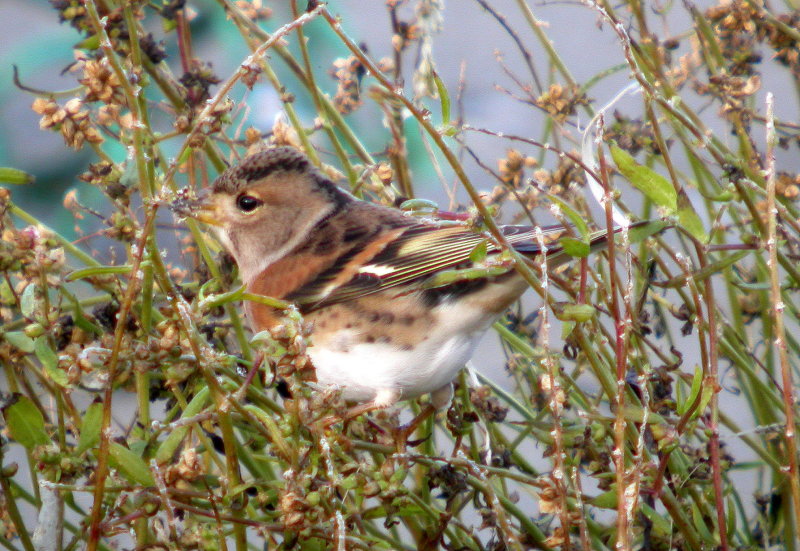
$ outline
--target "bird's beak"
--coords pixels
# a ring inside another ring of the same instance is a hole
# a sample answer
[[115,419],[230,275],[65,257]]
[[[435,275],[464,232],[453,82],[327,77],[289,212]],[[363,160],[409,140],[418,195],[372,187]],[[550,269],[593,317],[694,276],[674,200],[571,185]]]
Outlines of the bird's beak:
[[222,226],[221,219],[216,202],[210,193],[204,192],[195,198],[190,198],[187,194],[183,194],[169,204],[169,208],[178,216],[184,218],[189,217],[208,225],[217,226]]

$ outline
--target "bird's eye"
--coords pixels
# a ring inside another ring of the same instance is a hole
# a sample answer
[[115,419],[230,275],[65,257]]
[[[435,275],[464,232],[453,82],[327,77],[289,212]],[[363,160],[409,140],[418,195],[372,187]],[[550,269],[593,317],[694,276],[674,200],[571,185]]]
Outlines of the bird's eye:
[[251,213],[262,204],[262,201],[253,196],[247,195],[239,195],[236,200],[237,207],[244,213]]

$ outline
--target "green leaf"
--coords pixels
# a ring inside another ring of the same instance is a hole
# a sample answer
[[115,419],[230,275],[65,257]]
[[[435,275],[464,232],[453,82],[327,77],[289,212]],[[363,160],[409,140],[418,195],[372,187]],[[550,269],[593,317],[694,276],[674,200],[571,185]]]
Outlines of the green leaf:
[[588,304],[575,304],[563,302],[557,302],[552,305],[553,312],[556,318],[562,321],[584,322],[588,321],[594,317],[596,313],[596,309],[592,306]]
[[511,268],[508,266],[499,265],[495,266],[473,268],[445,270],[436,274],[423,284],[424,288],[435,288],[449,285],[457,282],[501,275],[507,273]]
[[50,443],[50,439],[45,429],[44,417],[33,401],[21,394],[14,394],[11,399],[9,405],[3,408],[3,415],[12,438],[29,450],[38,445],[46,445]]
[[678,219],[681,227],[690,233],[694,238],[703,243],[707,242],[709,237],[704,228],[702,221],[685,193],[681,192],[678,198],[679,209],[678,210]]
[[128,447],[136,456],[142,457],[144,454],[148,446],[148,442],[143,440],[135,440],[128,443]]
[[486,240],[482,240],[471,252],[468,258],[474,263],[478,264],[482,262],[486,259],[488,252],[488,245]]
[[591,249],[590,244],[584,240],[570,237],[562,237],[559,241],[559,243],[565,253],[573,257],[582,258],[589,256]]
[[177,27],[177,23],[175,19],[171,19],[162,17],[160,18],[162,25],[163,32],[166,34],[176,29]]
[[98,400],[90,404],[83,416],[81,423],[79,441],[76,449],[76,453],[80,454],[92,448],[96,447],[100,440],[100,434],[102,423],[103,406],[101,401]]
[[243,406],[248,411],[258,419],[269,433],[270,439],[277,449],[280,457],[286,461],[293,457],[292,450],[283,437],[277,424],[273,418],[274,413],[265,411],[261,408],[251,404]]
[[670,226],[670,224],[664,221],[658,220],[652,220],[644,223],[638,223],[632,226],[629,230],[629,240],[631,244],[639,243]]
[[[190,425],[183,425],[171,431],[165,440],[159,446],[154,457],[159,466],[171,460],[175,452],[191,427]],[[205,407],[209,397],[209,388],[206,386],[199,391],[188,404],[181,417],[183,419],[193,417],[202,412]]]
[[743,461],[732,464],[727,467],[730,470],[735,471],[758,470],[764,468],[764,463],[760,460],[756,461]]
[[291,303],[270,297],[251,293],[244,292],[241,297],[244,300],[266,305],[279,310],[285,310],[290,307]]
[[677,193],[671,182],[650,168],[637,163],[631,155],[616,145],[611,145],[611,152],[612,157],[619,171],[632,185],[638,189],[655,204],[666,209],[671,215],[677,211]]
[[111,442],[109,446],[109,464],[123,476],[124,478],[133,483],[148,487],[156,485],[153,476],[145,461],[128,448],[116,442]]
[[195,150],[191,147],[186,147],[181,154],[177,162],[179,164],[186,162],[193,152]]
[[62,295],[72,302],[73,308],[73,320],[76,326],[88,333],[93,333],[97,335],[101,335],[105,333],[100,327],[93,323],[88,319],[86,317],[79,301],[75,296],[64,288],[62,288],[61,291]]
[[84,314],[79,304],[76,301],[73,317],[75,325],[87,333],[93,333],[97,335],[101,335],[104,333],[103,329],[89,320]]
[[264,347],[265,354],[269,357],[281,357],[288,353],[285,347],[281,346],[278,341],[277,342],[270,331],[266,330],[256,334],[250,339],[249,344],[255,347]]
[[[692,274],[692,278],[696,281],[701,281],[721,271],[752,252],[744,250],[734,253],[727,256],[721,260],[710,264]],[[680,275],[669,280],[662,284],[663,287],[672,288],[680,287],[686,284],[686,276]]]
[[60,386],[65,387],[69,386],[68,376],[65,372],[58,368],[58,357],[51,347],[46,335],[41,335],[34,340],[34,350],[37,357],[41,363],[46,373],[54,382]]
[[399,208],[404,211],[412,211],[438,212],[438,204],[432,201],[425,199],[409,199],[402,203]]
[[552,195],[548,195],[548,198],[559,207],[568,220],[575,226],[581,236],[587,236],[589,233],[589,229],[584,217],[580,214],[568,204],[556,196]]
[[723,190],[723,191],[715,195],[704,193],[700,190],[700,194],[705,198],[711,201],[716,202],[729,202],[735,198],[735,194],[731,191],[727,190]]
[[[771,282],[759,282],[749,283],[741,281],[733,281],[732,283],[738,288],[747,291],[766,291],[771,289]],[[790,288],[789,284],[781,286],[781,290],[786,290]]]
[[301,547],[302,551],[327,551],[331,549],[329,540],[318,537],[313,537],[306,539],[304,539]]
[[729,541],[735,539],[735,535],[737,532],[737,509],[738,511],[737,502],[732,496],[728,496],[727,503],[727,521],[728,537]]
[[396,514],[402,517],[418,517],[421,515],[425,515],[426,511],[419,506],[415,504],[410,503],[406,503],[397,509]]
[[599,508],[608,509],[616,509],[617,505],[617,490],[614,488],[599,495],[589,499],[589,503]]
[[216,294],[200,295],[201,300],[199,302],[198,306],[201,311],[208,311],[228,303],[242,300],[242,297],[246,290],[246,285],[242,285],[236,289],[225,293]]
[[361,515],[365,520],[372,520],[381,518],[385,518],[388,514],[386,510],[382,505],[378,505],[378,506],[367,509],[362,512]]
[[[645,412],[640,406],[628,405],[623,410],[625,419],[630,422],[640,423],[645,420]],[[660,425],[666,423],[666,420],[660,415],[652,411],[648,410],[646,414],[647,423]]]
[[702,221],[695,211],[692,207],[678,209],[678,219],[681,227],[690,233],[696,239],[702,243],[707,243],[709,238],[708,234],[705,231]]
[[716,539],[713,534],[709,531],[708,526],[707,518],[704,513],[700,509],[695,501],[690,501],[690,508],[695,529],[702,538],[708,543],[712,545],[716,545]]
[[571,334],[575,328],[577,324],[573,321],[566,321],[562,323],[562,327],[561,336],[562,340],[566,340]]
[[100,46],[100,39],[98,34],[94,34],[79,42],[73,46],[77,49],[97,50]]
[[458,132],[460,130],[456,127],[452,125],[445,125],[443,128],[439,129],[440,133],[444,136],[449,137],[455,136]]
[[448,92],[443,82],[436,71],[433,71],[433,79],[436,86],[438,95],[439,95],[441,107],[441,119],[443,125],[448,125],[450,122],[450,100]]
[[16,294],[12,290],[11,286],[5,278],[0,281],[0,302],[9,303],[16,300]]
[[652,523],[656,533],[663,536],[671,534],[673,527],[672,522],[668,521],[667,519],[645,503],[640,501],[639,506],[641,511]]
[[65,279],[69,282],[85,278],[103,275],[126,274],[130,272],[133,266],[128,265],[121,265],[119,266],[102,266],[90,267],[73,271],[67,275]]
[[197,292],[197,298],[199,302],[203,301],[208,297],[214,294],[218,294],[222,289],[219,281],[215,279],[211,279],[206,282],[200,286]]
[[35,293],[36,291],[35,285],[29,283],[25,288],[20,298],[20,310],[23,316],[29,319],[33,318],[36,308],[36,297]]
[[710,379],[707,383],[702,385],[700,400],[698,407],[694,411],[691,417],[693,419],[699,416],[704,412],[714,393],[714,387],[713,383]]
[[3,335],[6,341],[19,350],[26,353],[32,353],[34,350],[34,341],[22,331],[10,331]]
[[677,404],[677,413],[680,415],[684,415],[695,400],[701,389],[703,374],[699,366],[696,366],[692,382],[690,393],[686,400]]
[[31,184],[35,182],[35,176],[18,169],[7,167],[0,167],[0,183],[19,185]]

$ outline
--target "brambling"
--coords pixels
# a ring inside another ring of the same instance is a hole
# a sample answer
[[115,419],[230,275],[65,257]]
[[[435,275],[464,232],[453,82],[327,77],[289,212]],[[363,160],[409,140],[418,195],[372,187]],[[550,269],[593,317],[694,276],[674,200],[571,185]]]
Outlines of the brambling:
[[[222,243],[235,259],[241,278],[249,292],[294,302],[312,328],[312,343],[308,350],[319,386],[340,388],[344,399],[359,403],[346,416],[350,417],[429,393],[434,410],[450,404],[453,379],[470,357],[482,333],[529,287],[495,241],[461,223],[444,223],[412,217],[398,210],[359,200],[327,179],[301,152],[284,146],[251,155],[219,175],[208,195],[189,207],[183,205],[174,210],[214,226]],[[503,226],[505,241],[529,259],[542,252],[533,227]],[[262,303],[246,302],[244,308],[255,333],[278,324],[281,313]],[[569,259],[555,241],[565,232],[564,226],[542,228],[553,248],[548,247],[549,267]],[[474,250],[485,243],[487,256],[480,264],[489,268],[475,276]],[[590,244],[596,248],[606,242],[606,231],[594,235]]]

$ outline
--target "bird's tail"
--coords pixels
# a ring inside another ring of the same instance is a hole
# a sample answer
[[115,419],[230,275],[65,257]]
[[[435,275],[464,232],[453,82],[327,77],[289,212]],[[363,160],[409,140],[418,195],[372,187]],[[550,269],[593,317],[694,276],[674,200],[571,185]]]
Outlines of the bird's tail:
[[[529,226],[505,226],[502,231],[508,243],[513,246],[516,251],[529,258],[539,256],[542,252],[542,245],[545,246],[549,266],[559,265],[569,261],[574,258],[585,257],[607,247],[609,235],[608,230],[599,230],[591,233],[584,237],[578,237],[573,228],[566,228],[562,225],[537,228]],[[636,222],[627,227],[629,242],[634,243],[639,242],[665,229],[669,223],[658,220]],[[614,236],[621,234],[627,228],[617,227],[612,231]]]

